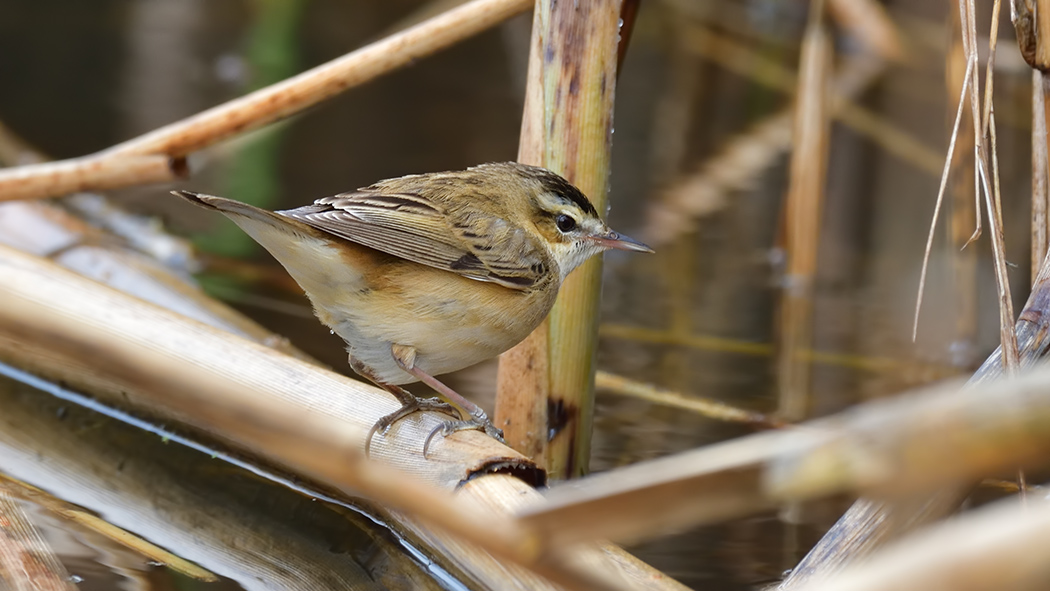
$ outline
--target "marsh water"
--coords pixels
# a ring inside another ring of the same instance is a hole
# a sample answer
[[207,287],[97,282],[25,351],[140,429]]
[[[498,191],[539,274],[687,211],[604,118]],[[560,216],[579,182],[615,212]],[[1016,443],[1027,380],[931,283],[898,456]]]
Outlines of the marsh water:
[[[617,87],[609,220],[612,227],[651,243],[658,253],[647,257],[613,253],[606,256],[598,369],[767,414],[778,409],[778,344],[784,324],[777,311],[785,288],[804,283],[814,318],[805,416],[818,416],[937,379],[969,373],[997,345],[998,322],[987,237],[959,252],[958,235],[973,232],[972,177],[956,174],[934,244],[919,337],[912,343],[911,324],[924,246],[955,103],[952,18],[941,1],[884,2],[910,49],[906,63],[887,63],[852,100],[876,116],[876,127],[902,133],[913,144],[887,143],[838,120],[833,124],[816,275],[802,278],[785,276],[782,209],[788,181],[788,146],[774,137],[756,140],[756,131],[791,106],[791,96],[725,64],[730,50],[711,41],[713,35],[730,38],[757,58],[796,71],[807,2],[668,0],[642,2]],[[217,450],[192,451],[166,435],[142,429],[7,378],[0,378],[0,476],[15,478],[217,572],[221,581],[204,583],[79,527],[41,504],[20,500],[82,589],[280,589],[305,571],[320,588],[461,588],[461,583],[359,510],[327,502],[224,461]],[[339,0],[0,0],[0,122],[55,159],[90,153],[341,55],[454,2]],[[270,208],[291,207],[392,176],[515,159],[531,18],[524,15],[283,122],[192,156],[193,177],[177,186],[222,195]],[[681,533],[631,548],[639,557],[692,588],[714,591],[759,588],[793,566],[851,500],[840,498]],[[610,392],[598,391],[591,470],[600,471],[736,437],[754,431]],[[1007,253],[1016,302],[1023,301],[1028,280],[1029,77],[1005,24],[995,80]],[[254,282],[213,270],[199,277],[209,290],[338,371],[350,374],[341,342],[312,318],[306,300],[284,281]],[[111,193],[127,209],[156,217],[218,260],[243,259],[280,273],[279,268],[236,228],[167,195],[168,187],[152,186]],[[450,377],[453,387],[491,407],[496,364],[486,363]],[[834,44],[842,64],[866,51],[857,39],[838,27]],[[745,158],[722,158],[733,143],[750,140],[757,146]],[[252,559],[268,552],[281,558],[264,565]],[[735,173],[747,182],[719,182]]]

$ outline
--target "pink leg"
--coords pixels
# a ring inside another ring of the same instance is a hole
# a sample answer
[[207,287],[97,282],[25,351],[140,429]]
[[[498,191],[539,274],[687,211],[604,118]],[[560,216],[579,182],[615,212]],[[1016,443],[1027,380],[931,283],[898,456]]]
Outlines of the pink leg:
[[432,431],[426,439],[423,452],[426,457],[432,439],[440,432],[444,437],[461,430],[480,430],[502,442],[504,433],[490,422],[485,412],[479,406],[468,400],[434,377],[415,366],[415,348],[394,344],[392,348],[392,353],[395,360],[401,368],[432,388],[440,395],[469,416],[461,416],[461,420],[455,421],[447,421]]

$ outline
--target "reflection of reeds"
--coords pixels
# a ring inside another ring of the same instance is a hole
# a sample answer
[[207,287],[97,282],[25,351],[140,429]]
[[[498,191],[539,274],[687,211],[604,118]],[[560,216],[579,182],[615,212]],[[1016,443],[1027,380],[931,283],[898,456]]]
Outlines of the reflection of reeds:
[[23,506],[4,490],[0,483],[0,586],[11,591],[73,591],[77,588],[72,582],[68,573]]
[[800,351],[812,347],[813,288],[816,277],[817,256],[820,238],[830,127],[828,102],[830,69],[833,58],[830,40],[823,24],[822,3],[812,5],[810,20],[804,37],[800,61],[800,87],[796,107],[789,184],[784,207],[784,245],[786,267],[779,311],[778,372],[779,418],[790,421],[800,420],[808,416],[810,371],[810,363],[799,355]]
[[[213,573],[108,522],[85,510],[7,475],[0,474],[0,507],[4,506],[4,497],[17,498],[34,504],[76,525],[132,550],[149,559],[165,565],[169,568],[186,576],[203,581],[215,582],[220,579]],[[1,509],[0,516],[7,516]],[[55,429],[49,432],[62,431],[62,429]],[[69,580],[67,574],[63,580]],[[4,577],[0,573],[0,581]]]
[[718,401],[694,396],[688,396],[651,385],[599,370],[596,374],[596,389],[647,401],[674,409],[687,410],[717,421],[740,423],[762,428],[781,427],[783,423],[757,412],[736,408]]
[[[765,170],[778,162],[781,155],[791,147],[793,110],[789,108],[768,116],[728,141],[717,154],[703,162],[695,173],[677,179],[662,190],[660,198],[649,206],[643,238],[653,245],[668,244],[692,228],[695,220],[723,208],[730,193],[750,188]],[[832,83],[833,99],[830,105],[832,116],[852,130],[870,139],[888,152],[931,174],[939,174],[941,160],[937,153],[891,122],[851,101],[878,79],[885,67],[884,61],[869,55],[846,59],[839,68]],[[689,50],[722,67],[764,86],[789,93],[796,92],[797,80],[792,72],[741,42],[702,27],[682,27],[684,43]]]

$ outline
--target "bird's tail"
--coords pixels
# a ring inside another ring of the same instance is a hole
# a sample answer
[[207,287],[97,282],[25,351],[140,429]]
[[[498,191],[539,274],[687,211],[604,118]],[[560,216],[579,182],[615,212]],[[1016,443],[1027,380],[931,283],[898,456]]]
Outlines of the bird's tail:
[[249,219],[267,224],[287,224],[290,219],[249,204],[221,197],[182,190],[176,190],[171,193],[204,208],[217,210],[238,223],[238,217]]

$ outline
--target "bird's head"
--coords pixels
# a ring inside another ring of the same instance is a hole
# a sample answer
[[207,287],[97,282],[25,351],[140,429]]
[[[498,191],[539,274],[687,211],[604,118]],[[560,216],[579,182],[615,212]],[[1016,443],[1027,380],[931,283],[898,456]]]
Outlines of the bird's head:
[[560,270],[562,279],[592,256],[609,249],[615,249],[640,252],[654,252],[646,245],[612,230],[606,225],[589,199],[577,188],[560,176],[546,169],[512,162],[481,165],[471,170],[487,168],[494,172],[498,169],[507,177],[515,178],[521,185],[519,195],[524,215],[549,249]]

